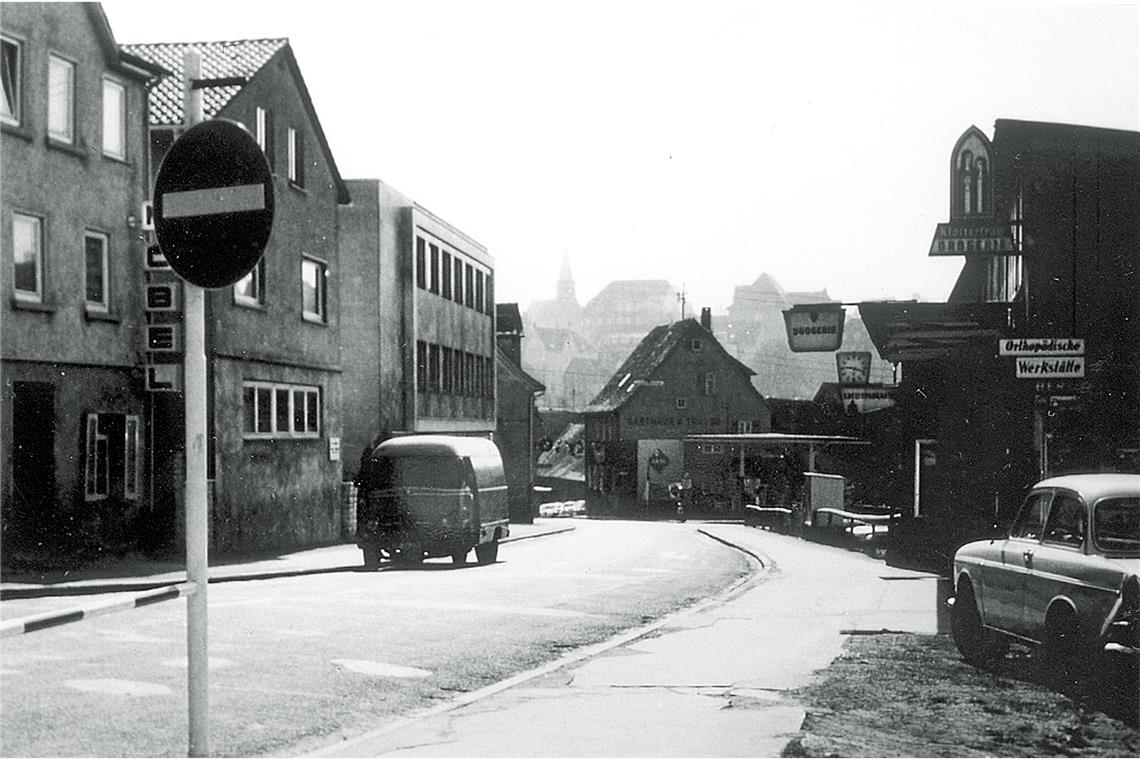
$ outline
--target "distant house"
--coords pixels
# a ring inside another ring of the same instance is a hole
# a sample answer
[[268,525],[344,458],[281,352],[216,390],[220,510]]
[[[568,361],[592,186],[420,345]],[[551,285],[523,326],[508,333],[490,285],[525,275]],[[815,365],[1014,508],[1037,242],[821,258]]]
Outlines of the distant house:
[[585,499],[585,424],[580,422],[570,424],[556,436],[548,439],[549,449],[539,455],[536,471],[536,483],[544,489],[543,501],[576,501]]
[[[232,119],[244,125],[259,143],[273,172],[276,210],[271,238],[258,266],[234,286],[206,293],[209,431],[208,476],[211,482],[211,550],[220,553],[301,546],[340,539],[347,521],[340,508],[342,415],[342,267],[337,244],[338,209],[351,201],[287,38],[206,42],[125,45],[127,52],[177,73],[151,90],[149,119],[152,172],[185,127],[183,57],[191,47],[201,54],[203,117]],[[182,442],[182,402],[177,393],[154,393],[156,468],[177,473]],[[172,520],[178,481],[156,483],[155,499],[163,520]],[[165,275],[147,275],[154,282]]]
[[100,5],[93,3],[8,3],[0,16],[0,40],[3,84],[0,111],[0,161],[2,165],[0,247],[4,294],[0,308],[0,381],[6,391],[0,421],[3,556],[7,564],[27,555],[78,558],[89,552],[150,551],[165,540],[149,499],[152,474],[157,473],[150,436],[161,428],[152,415],[143,385],[145,336],[141,320],[143,308],[142,269],[146,248],[142,229],[144,201],[149,197],[145,132],[148,87],[169,72],[118,47]]
[[496,382],[497,420],[495,440],[502,454],[508,489],[511,522],[532,522],[535,515],[533,493],[536,477],[537,442],[541,429],[535,402],[536,396],[544,391],[544,386],[524,371],[520,365],[521,342],[523,338],[522,320],[516,303],[502,303],[496,305]]
[[584,444],[586,460],[587,509],[592,512],[618,512],[650,508],[666,499],[668,484],[679,480],[687,472],[705,504],[739,505],[740,497],[730,472],[723,472],[726,461],[721,455],[704,457],[702,452],[684,450],[684,437],[697,434],[769,432],[771,424],[767,403],[750,381],[753,371],[730,355],[711,333],[711,321],[706,312],[702,324],[690,319],[652,328],[586,409]]

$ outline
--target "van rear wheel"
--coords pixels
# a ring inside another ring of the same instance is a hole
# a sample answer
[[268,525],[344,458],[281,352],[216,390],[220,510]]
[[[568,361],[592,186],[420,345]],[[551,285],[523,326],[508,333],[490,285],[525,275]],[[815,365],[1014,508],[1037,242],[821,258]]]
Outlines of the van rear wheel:
[[496,539],[491,542],[480,544],[475,547],[476,557],[479,565],[493,564],[497,561],[498,545],[498,540]]
[[465,549],[456,551],[451,554],[452,563],[456,566],[461,566],[465,565],[468,552],[468,549]]

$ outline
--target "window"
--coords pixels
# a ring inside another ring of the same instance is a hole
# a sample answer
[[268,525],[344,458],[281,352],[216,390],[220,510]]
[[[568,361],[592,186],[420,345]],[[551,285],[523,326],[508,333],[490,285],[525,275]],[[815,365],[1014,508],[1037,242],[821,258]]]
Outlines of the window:
[[453,286],[453,300],[457,303],[463,304],[463,263],[457,255],[453,261],[453,273],[454,277]]
[[702,343],[701,339],[692,339],[690,342],[690,350],[694,352],[700,352],[702,349]]
[[120,83],[111,79],[103,79],[103,135],[102,139],[103,153],[108,156],[121,159],[126,158],[126,91],[124,86]]
[[1140,499],[1132,497],[1102,499],[1094,508],[1094,533],[1096,545],[1102,550],[1108,552],[1136,552],[1140,547]]
[[272,112],[257,106],[255,118],[255,137],[265,156],[271,171],[274,171],[274,144],[273,117]]
[[438,393],[441,389],[441,346],[434,344],[429,344],[428,351],[428,355],[427,390]]
[[676,398],[675,403],[675,408],[679,410],[684,410],[688,408],[688,403],[686,398]]
[[84,235],[85,255],[85,300],[87,308],[102,311],[106,311],[108,307],[108,237],[100,233],[88,231]]
[[234,299],[235,303],[248,306],[259,306],[264,305],[265,277],[264,259],[258,261],[254,268],[237,282],[233,287]]
[[48,87],[48,133],[50,137],[68,143],[74,143],[75,64],[51,54],[49,58]]
[[482,313],[486,312],[484,297],[484,273],[480,270],[476,270],[475,293],[475,306],[476,310]]
[[430,256],[430,261],[428,275],[428,288],[430,292],[439,294],[440,290],[440,251],[438,246],[434,244],[429,244]]
[[750,420],[742,420],[736,422],[737,432],[739,434],[751,434],[753,431],[753,422]]
[[707,372],[704,374],[703,381],[704,395],[709,396],[715,396],[718,391],[718,378],[716,372]]
[[297,129],[290,127],[288,131],[288,180],[297,187],[304,187],[305,183],[304,172],[304,137]]
[[87,413],[86,418],[84,456],[84,483],[85,501],[96,501],[114,496],[132,500],[139,498],[141,427],[140,418],[136,415],[97,413]]
[[486,273],[486,302],[487,306],[486,313],[493,316],[495,311],[495,306],[493,286],[493,275],[490,273]]
[[23,76],[22,67],[22,49],[20,43],[12,39],[5,37],[0,39],[0,75],[3,87],[3,99],[0,103],[0,121],[17,124],[21,121],[21,107]]
[[416,282],[418,288],[427,289],[427,267],[426,244],[424,238],[416,237],[416,260],[415,264]]
[[442,261],[440,271],[442,275],[440,293],[443,298],[448,299],[452,299],[452,257],[446,250],[442,250]]
[[1045,515],[1049,502],[1049,493],[1039,493],[1030,495],[1024,504],[1010,531],[1011,537],[1037,540],[1041,538]]
[[423,341],[417,341],[416,348],[416,366],[417,388],[422,391],[427,389],[427,370],[428,354],[427,343]]
[[442,355],[441,359],[442,365],[442,391],[446,393],[450,393],[454,391],[453,382],[453,357],[454,353],[452,349],[445,347],[441,349]]
[[474,303],[474,284],[473,267],[469,264],[465,264],[465,284],[464,303],[468,308],[473,307]]
[[14,295],[20,300],[41,301],[43,294],[43,264],[42,219],[17,213],[13,213],[13,251],[14,271],[13,275]]
[[1058,494],[1054,499],[1044,531],[1044,541],[1052,543],[1056,543],[1068,546],[1079,547],[1083,544],[1085,525],[1085,508],[1082,502],[1074,496],[1067,494]]
[[317,387],[261,382],[244,382],[243,387],[243,430],[245,438],[315,438],[320,436],[320,391]]
[[327,315],[326,299],[327,289],[327,264],[304,256],[302,263],[302,276],[303,316],[307,321],[325,322]]

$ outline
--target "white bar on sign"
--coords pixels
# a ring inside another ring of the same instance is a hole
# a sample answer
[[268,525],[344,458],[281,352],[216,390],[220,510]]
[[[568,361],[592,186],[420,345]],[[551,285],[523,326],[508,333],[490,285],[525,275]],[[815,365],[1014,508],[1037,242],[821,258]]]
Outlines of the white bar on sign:
[[163,215],[166,219],[261,210],[265,209],[265,186],[259,183],[186,191],[172,192],[163,194]]

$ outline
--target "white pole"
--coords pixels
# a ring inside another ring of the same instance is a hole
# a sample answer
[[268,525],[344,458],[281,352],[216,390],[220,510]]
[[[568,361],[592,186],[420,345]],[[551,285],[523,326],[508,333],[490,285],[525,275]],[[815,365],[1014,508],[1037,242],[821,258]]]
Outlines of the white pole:
[[[204,293],[201,287],[183,282],[185,346],[184,367],[185,435],[185,487],[187,580],[195,586],[195,592],[187,599],[188,707],[188,754],[192,757],[208,757],[208,620],[207,616],[208,562],[206,407],[206,375]],[[183,60],[185,81],[184,102],[185,125],[189,127],[203,120],[201,91],[191,87],[192,81],[201,78],[201,60],[198,51],[191,49],[185,52]]]

